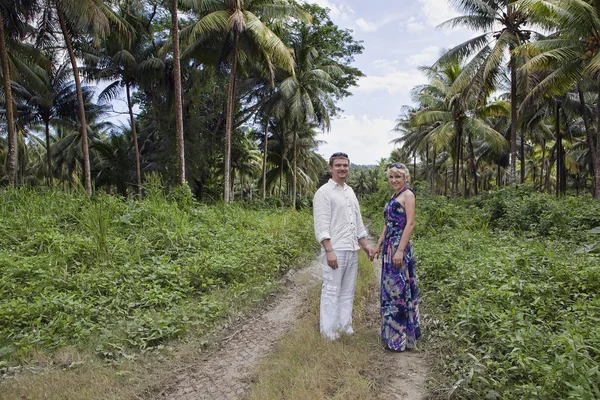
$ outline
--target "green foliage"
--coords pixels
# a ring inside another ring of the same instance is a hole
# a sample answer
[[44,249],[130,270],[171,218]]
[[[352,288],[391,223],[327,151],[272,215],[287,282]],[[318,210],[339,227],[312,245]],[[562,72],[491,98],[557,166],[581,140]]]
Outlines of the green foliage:
[[155,347],[165,340],[182,335],[191,328],[204,326],[226,312],[226,302],[218,301],[218,293],[225,291],[236,297],[268,287],[283,273],[313,253],[315,246],[310,213],[284,209],[246,209],[241,206],[202,206],[192,201],[189,189],[183,188],[165,195],[158,178],[150,178],[145,187],[145,198],[133,202],[103,194],[90,199],[86,195],[26,189],[0,191],[0,228],[4,235],[0,247],[0,355],[20,358],[35,348],[55,348],[69,344],[85,346],[92,345],[106,357],[129,356],[132,352]]
[[473,204],[480,208],[488,217],[492,228],[517,232],[522,232],[528,235],[542,236],[578,238],[588,230],[600,225],[600,202],[593,200],[590,196],[580,197],[566,197],[560,199],[533,191],[530,187],[524,186],[516,189],[512,188],[499,190],[485,194],[473,200]]
[[425,326],[442,355],[436,368],[450,380],[444,389],[437,388],[446,398],[467,399],[594,399],[600,397],[600,372],[598,368],[600,357],[600,332],[598,323],[600,316],[600,261],[593,245],[597,239],[589,228],[598,223],[600,203],[584,198],[555,198],[520,189],[489,193],[472,200],[451,200],[443,198],[417,198],[417,227],[414,241],[417,254],[420,290],[430,315]]

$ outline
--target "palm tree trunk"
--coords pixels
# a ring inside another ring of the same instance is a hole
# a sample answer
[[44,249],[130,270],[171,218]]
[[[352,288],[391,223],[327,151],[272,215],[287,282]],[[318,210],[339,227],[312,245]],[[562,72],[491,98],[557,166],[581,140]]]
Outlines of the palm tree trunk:
[[0,56],[2,64],[2,70],[4,78],[5,99],[7,119],[8,129],[8,143],[7,166],[7,174],[10,186],[16,186],[18,152],[17,135],[14,122],[13,105],[9,64],[5,38],[4,26],[4,22],[1,12],[0,14]]
[[565,192],[566,182],[565,154],[564,149],[562,143],[562,133],[560,129],[560,101],[556,100],[556,105],[555,126],[556,136],[556,150],[557,154],[556,167],[556,193],[557,197]]
[[430,155],[429,150],[429,140],[427,140],[426,143],[426,151],[425,149],[426,158],[425,173],[426,175],[429,174],[430,187],[432,191],[433,189],[433,184],[431,172],[429,168],[429,159]]
[[297,179],[297,130],[295,129],[293,133],[293,172],[292,170],[293,175],[292,192],[292,208],[296,210],[296,201]]
[[496,182],[498,190],[501,186],[501,167],[499,161],[497,164],[497,171],[496,180]]
[[85,109],[83,95],[77,62],[70,36],[61,7],[60,1],[58,2],[57,13],[62,33],[68,52],[73,72],[76,88],[78,103],[81,142],[83,162],[83,173],[84,187],[88,196],[92,195],[90,164],[86,117],[85,116]]
[[[509,183],[512,187],[516,182],[516,153],[517,119],[517,82],[516,59],[515,57],[511,56],[510,62],[511,78],[511,89],[510,93],[511,103],[511,113],[510,136],[510,164]],[[514,49],[510,49],[511,54]]]
[[436,194],[436,186],[437,178],[436,180],[437,175],[436,166],[436,155],[435,146],[434,144],[432,151],[433,149],[432,164],[432,193]]
[[52,159],[50,141],[50,134],[49,121],[45,121],[45,139],[46,151],[47,173],[47,178],[48,186],[52,186]]
[[543,183],[546,160],[545,158],[546,146],[546,140],[542,138],[542,155],[540,173],[540,184],[539,188],[540,192],[544,192],[544,181]]
[[521,180],[521,184],[525,184],[525,161],[524,138],[524,134],[521,135],[520,148],[520,157],[521,163],[520,170]]
[[470,168],[471,172],[474,191],[474,195],[477,196],[478,194],[478,182],[475,157],[473,144],[472,141],[470,133],[468,136],[469,156]]
[[284,152],[281,157],[280,167],[279,176],[279,197],[280,199],[283,198],[282,193],[282,179],[284,171],[284,163],[286,154]]
[[462,121],[458,120],[456,123],[457,139],[456,146],[455,161],[453,175],[453,179],[452,196],[457,198],[458,190],[459,173],[460,158],[462,143]]
[[233,201],[234,199],[235,193],[234,193],[235,175],[235,170],[233,167],[231,170],[231,174],[232,178],[230,181],[230,201]]
[[185,151],[183,125],[183,108],[182,99],[181,76],[179,40],[178,13],[178,0],[172,0],[171,17],[171,34],[173,42],[173,70],[174,84],[175,106],[175,117],[176,139],[178,154],[178,183],[183,186],[186,182],[185,167]]
[[417,176],[416,177],[417,170],[416,153],[416,148],[413,152],[413,180],[416,180]]
[[[592,154],[594,162],[595,174],[595,181],[594,196],[596,199],[600,199],[600,88],[599,90],[598,97],[596,107],[597,105],[596,116],[597,114],[596,139],[596,145]],[[600,77],[598,80],[600,85]]]
[[462,176],[463,182],[463,196],[467,198],[467,174],[465,173],[465,169],[464,162],[465,164],[464,147],[462,141],[463,137],[462,133],[462,125],[461,127],[461,131],[460,146],[458,156],[458,166],[459,178],[457,181],[457,189],[458,187],[458,180],[460,180],[460,176]]
[[[590,150],[592,161],[592,168],[591,172],[593,179],[599,175],[596,171],[598,168],[599,160],[597,160],[597,155],[598,149],[594,141],[593,133],[592,133],[586,112],[586,106],[584,94],[579,84],[577,88],[580,102],[580,113],[582,116],[586,133],[586,137],[588,146]],[[594,197],[598,198],[599,194],[596,192]],[[585,180],[584,182],[584,191],[585,189]],[[599,94],[599,100],[600,98],[600,92]],[[598,187],[597,183],[595,187]]]
[[551,193],[550,180],[551,169],[555,161],[556,151],[556,147],[558,146],[554,145],[550,151],[547,168],[545,180],[546,191],[547,193]]
[[132,136],[134,147],[136,168],[136,172],[137,186],[136,191],[139,196],[143,195],[142,194],[141,178],[140,157],[137,136],[135,119],[133,112],[133,105],[131,100],[130,85],[128,82],[126,85],[126,90],[127,100],[130,118],[130,122],[132,127]]
[[264,201],[266,198],[266,185],[267,163],[268,142],[268,138],[269,118],[267,117],[266,123],[265,126],[264,149],[263,160],[263,164],[262,179],[263,177],[262,186],[262,197]]
[[232,52],[233,53],[233,57],[228,87],[226,119],[225,138],[225,149],[224,172],[225,185],[224,200],[227,203],[231,202],[230,196],[231,196],[230,188],[231,152],[231,142],[233,119],[235,96],[235,81],[236,77],[238,53],[239,39],[239,33],[236,29],[234,32],[234,40]]

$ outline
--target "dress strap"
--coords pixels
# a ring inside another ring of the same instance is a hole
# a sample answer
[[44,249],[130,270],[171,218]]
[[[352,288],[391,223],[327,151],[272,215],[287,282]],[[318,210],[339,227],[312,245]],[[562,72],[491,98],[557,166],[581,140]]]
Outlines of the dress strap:
[[405,191],[409,188],[406,185],[401,191],[397,193],[392,196],[391,200],[394,200]]

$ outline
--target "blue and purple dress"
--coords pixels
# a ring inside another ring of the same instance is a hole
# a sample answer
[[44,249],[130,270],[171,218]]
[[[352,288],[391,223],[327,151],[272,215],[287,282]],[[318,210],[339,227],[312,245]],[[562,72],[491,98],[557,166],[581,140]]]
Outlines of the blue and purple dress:
[[395,199],[408,188],[405,188],[392,197],[385,206],[384,211],[386,230],[382,252],[381,299],[381,316],[382,320],[381,333],[382,341],[387,348],[394,351],[402,351],[415,347],[415,342],[421,335],[419,320],[418,293],[416,278],[416,263],[410,241],[405,249],[403,266],[398,268],[393,265],[392,258],[398,246],[407,222],[406,212],[404,207]]

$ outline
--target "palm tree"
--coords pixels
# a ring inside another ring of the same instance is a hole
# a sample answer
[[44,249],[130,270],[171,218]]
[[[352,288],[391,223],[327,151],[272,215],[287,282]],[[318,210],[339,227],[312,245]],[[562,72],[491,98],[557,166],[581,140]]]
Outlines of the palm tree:
[[179,34],[178,0],[171,0],[171,40],[173,47],[173,68],[175,107],[175,116],[176,138],[178,154],[178,183],[183,186],[186,182],[185,167],[185,151],[183,129],[183,109],[182,96],[181,73],[180,59]]
[[127,197],[127,184],[130,180],[130,141],[128,136],[132,135],[132,131],[122,127],[120,132],[114,132],[106,139],[93,141],[90,148],[95,151],[99,159],[98,172],[95,180],[97,187],[106,186],[110,187],[114,185],[123,197]]
[[498,75],[501,71],[502,63],[508,53],[508,66],[511,86],[510,93],[511,116],[510,135],[510,185],[516,184],[517,138],[518,78],[517,73],[520,61],[514,52],[517,47],[529,41],[537,33],[524,27],[535,21],[535,16],[526,8],[509,0],[450,0],[464,15],[445,21],[442,26],[462,26],[485,32],[451,49],[440,61],[457,56],[461,58],[465,56],[473,56],[473,62],[479,65],[477,72],[466,91],[477,91],[477,97],[485,98],[493,87]]
[[[466,136],[469,155],[469,167],[474,191],[476,195],[478,188],[477,173],[477,160],[475,154],[473,142],[475,138],[480,138],[498,151],[504,146],[505,141],[501,134],[486,123],[485,118],[506,113],[507,104],[498,102],[489,104],[483,102],[478,106],[474,98],[464,97],[469,94],[460,85],[468,80],[464,77],[469,75],[469,68],[462,68],[457,59],[449,59],[442,63],[430,68],[422,68],[431,81],[429,85],[422,86],[415,94],[415,98],[422,104],[422,108],[414,113],[411,117],[411,124],[414,128],[425,127],[426,135],[420,135],[419,143],[431,143],[435,149],[443,147],[448,148],[454,143],[453,193],[455,197],[458,191],[459,169],[463,159],[463,137]],[[416,147],[411,153],[416,154]]]
[[[595,198],[600,199],[600,49],[600,0],[567,0],[555,1],[525,0],[517,2],[520,6],[535,13],[544,21],[549,29],[556,29],[555,33],[536,42],[528,44],[522,49],[533,57],[523,67],[524,71],[551,71],[527,96],[526,101],[539,97],[549,97],[560,96],[572,89],[577,89],[580,105],[580,112],[584,122],[588,146],[592,154],[593,168],[595,179]],[[596,87],[598,98],[596,105],[596,131],[594,135],[589,119],[592,114],[588,111],[583,90],[587,80]]]
[[[252,179],[255,175],[256,171],[260,168],[261,162],[260,152],[254,139],[257,133],[247,128],[242,130],[237,130],[236,132],[241,140],[236,140],[232,150],[232,172],[237,170],[240,180],[240,198],[243,199],[246,186],[249,186],[250,199],[252,198],[253,188],[253,183]],[[245,178],[250,177],[250,182],[246,185]]]
[[[51,126],[75,127],[77,119],[77,96],[75,84],[71,79],[71,71],[66,62],[56,68],[53,65],[49,71],[38,66],[34,67],[31,72],[23,77],[23,84],[14,84],[15,94],[25,101],[25,106],[19,110],[20,118],[24,120],[26,124],[42,123],[44,127],[46,155],[46,173],[48,184],[51,185],[52,175]],[[92,94],[84,94],[84,98],[89,98]],[[83,88],[84,92],[91,90]]]
[[1,70],[3,77],[8,136],[7,173],[9,184],[16,185],[18,153],[17,134],[14,122],[14,114],[11,84],[11,71],[7,46],[9,35],[10,37],[21,36],[22,29],[26,21],[33,13],[34,0],[8,0],[0,2],[0,56]]
[[99,60],[93,64],[92,68],[86,70],[89,76],[101,80],[113,80],[99,95],[99,101],[105,101],[110,100],[119,94],[121,87],[125,88],[126,99],[129,113],[135,159],[136,179],[137,185],[136,192],[141,196],[142,185],[141,174],[141,166],[136,121],[133,110],[132,89],[140,84],[141,80],[149,80],[152,75],[164,69],[164,63],[160,59],[153,56],[154,49],[148,39],[149,32],[146,31],[146,25],[144,19],[133,10],[123,8],[121,12],[137,34],[130,40],[126,40],[120,35],[112,33],[107,39],[99,53]]
[[292,202],[294,209],[296,204],[297,170],[297,141],[300,131],[306,131],[307,124],[315,124],[325,130],[330,130],[330,115],[336,112],[335,106],[332,96],[338,95],[338,90],[332,82],[332,75],[343,73],[337,65],[331,65],[323,64],[324,60],[319,60],[319,54],[313,47],[307,46],[308,40],[308,32],[305,28],[301,30],[298,36],[292,43],[296,61],[295,74],[283,80],[278,86],[281,96],[281,101],[273,109],[274,117],[286,119],[293,135],[292,142],[293,161],[292,190]]
[[299,7],[280,0],[199,0],[192,3],[192,8],[201,15],[199,21],[190,28],[189,33],[190,50],[193,50],[209,38],[220,37],[224,39],[224,47],[221,54],[230,56],[230,71],[227,98],[225,133],[224,190],[224,202],[231,202],[230,182],[231,174],[231,136],[234,123],[233,119],[236,99],[235,85],[237,76],[237,68],[240,57],[251,54],[254,59],[259,60],[273,76],[275,66],[279,66],[289,73],[293,75],[293,57],[283,42],[268,26],[266,21],[273,21],[289,17],[293,17],[308,21],[308,16]]
[[92,196],[91,174],[87,131],[86,114],[76,51],[80,51],[74,46],[74,39],[78,40],[87,35],[91,37],[95,46],[99,45],[99,40],[107,35],[110,31],[111,25],[117,27],[120,32],[124,33],[128,31],[125,26],[108,4],[101,0],[44,0],[45,4],[39,28],[40,32],[54,32],[53,27],[57,22],[70,60],[77,93],[78,105],[79,130],[82,149],[83,167],[83,181],[85,190],[88,196]]

